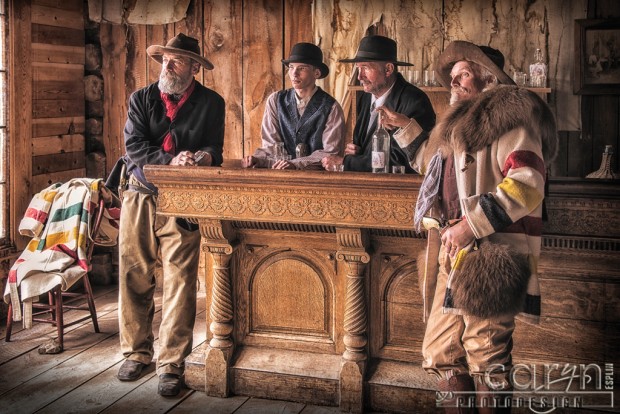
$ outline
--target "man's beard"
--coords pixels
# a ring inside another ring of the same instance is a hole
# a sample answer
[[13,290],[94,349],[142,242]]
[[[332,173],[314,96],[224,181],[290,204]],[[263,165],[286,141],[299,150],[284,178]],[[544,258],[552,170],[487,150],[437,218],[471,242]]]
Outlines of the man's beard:
[[450,105],[452,105],[455,103],[469,98],[469,94],[465,89],[458,87],[454,88],[452,88],[450,98]]
[[164,70],[160,74],[158,86],[160,90],[165,93],[175,95],[179,95],[185,91],[189,85],[191,79],[182,77],[172,72],[168,72]]

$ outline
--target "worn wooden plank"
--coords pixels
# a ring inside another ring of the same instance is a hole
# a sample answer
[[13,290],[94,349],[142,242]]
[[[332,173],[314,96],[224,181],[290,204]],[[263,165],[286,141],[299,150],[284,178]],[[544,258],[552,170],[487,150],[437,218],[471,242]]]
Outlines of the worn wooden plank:
[[42,43],[34,43],[32,46],[32,58],[33,62],[55,63],[72,64],[77,64],[84,65],[85,61],[85,47],[76,46],[53,45]]
[[69,180],[74,178],[85,177],[86,173],[85,168],[78,169],[56,172],[57,173],[44,174],[32,176],[31,183],[31,193],[28,198],[31,199],[33,195],[54,183],[65,182]]
[[235,412],[245,403],[250,399],[245,396],[234,396],[227,398],[222,398],[212,397],[203,392],[194,392],[177,405],[172,412],[175,414],[193,414],[199,412],[225,414],[231,414]]
[[270,414],[274,413],[289,414],[299,413],[304,409],[304,404],[283,401],[279,401],[256,398],[251,398],[236,411],[235,414]]
[[146,31],[146,27],[142,25],[133,25],[128,27],[127,32],[127,62],[128,70],[125,76],[125,88],[129,94],[136,90],[146,86],[146,49],[145,45]]
[[83,169],[85,166],[85,158],[83,152],[70,152],[68,153],[63,153],[47,155],[35,156],[33,158],[33,177],[40,174],[47,174],[69,170]]
[[[283,58],[287,57],[293,45],[300,42],[305,42],[316,43],[313,36],[312,26],[307,23],[312,21],[312,3],[302,0],[284,0],[284,8],[283,31],[284,36],[283,53]],[[285,75],[285,80],[284,87],[290,87],[290,82]]]
[[548,317],[542,317],[540,325],[535,326],[524,324],[518,322],[513,336],[515,344],[513,352],[514,358],[525,359],[532,358],[553,361],[580,362],[586,361],[591,362],[600,360],[605,353],[606,342],[610,339],[605,335],[605,323]]
[[84,28],[84,18],[82,9],[76,11],[59,9],[55,7],[44,6],[42,5],[32,4],[32,22],[36,24],[83,30]]
[[243,95],[241,86],[243,82],[242,62],[243,54],[242,21],[242,2],[238,0],[230,0],[229,2],[213,1],[205,2],[203,11],[205,33],[203,49],[207,57],[214,65],[214,71],[203,71],[205,85],[215,90],[224,98],[226,105],[226,115],[224,150],[223,155],[225,160],[235,158],[241,158],[243,154],[243,116]]
[[110,171],[118,159],[124,152],[124,140],[123,131],[127,109],[127,97],[124,83],[126,66],[125,31],[121,26],[102,23],[100,27],[100,33],[103,61],[101,73],[104,79],[116,79],[124,81],[104,82],[104,111],[106,115],[103,119],[103,141],[106,158],[106,172]]
[[118,313],[116,309],[110,312],[98,314],[98,322],[101,333],[95,333],[92,324],[83,324],[65,332],[64,341],[64,351],[58,354],[46,355],[40,355],[37,348],[42,344],[49,342],[56,337],[55,331],[45,336],[39,336],[27,342],[31,345],[31,350],[27,353],[2,365],[2,377],[0,381],[0,398],[4,400],[11,394],[21,395],[20,388],[37,376],[42,375],[69,360],[83,353],[89,354],[92,347],[111,337],[117,340],[118,322]]
[[611,286],[607,283],[581,281],[558,279],[548,279],[543,276],[541,279],[541,294],[543,298],[541,313],[546,316],[552,317],[603,322],[606,320],[607,302],[600,300],[606,296],[606,292]]
[[23,249],[28,241],[26,237],[20,236],[17,230],[21,219],[31,199],[32,185],[31,187],[32,163],[30,141],[32,134],[32,74],[30,45],[32,41],[30,14],[30,4],[26,2],[16,2],[13,6],[9,29],[11,34],[7,43],[11,49],[9,67],[9,87],[12,92],[9,96],[9,108],[19,108],[19,110],[10,110],[10,125],[20,126],[11,132],[11,151],[9,151],[11,171],[10,188],[11,199],[10,218],[10,237],[18,249]]
[[32,155],[36,157],[37,156],[66,153],[83,153],[85,149],[85,137],[81,134],[74,134],[72,135],[61,135],[42,137],[37,137],[32,139]]
[[243,132],[243,153],[247,155],[252,154],[255,149],[261,146],[260,130],[266,99],[273,92],[282,88],[283,71],[281,60],[283,55],[282,44],[282,3],[271,0],[262,0],[243,3],[243,16],[253,16],[253,19],[244,19],[243,24],[244,43],[243,78]]
[[32,0],[32,4],[34,5],[50,7],[66,10],[73,11],[82,11],[84,4],[83,0]]
[[83,115],[85,112],[85,101],[72,99],[35,99],[32,104],[32,114],[33,118],[47,118],[56,117],[79,116]]
[[[5,342],[6,332],[6,327],[3,323],[0,332],[0,366],[3,372],[5,372],[5,365],[16,358],[26,354],[40,345],[43,337],[54,336],[57,331],[56,328],[49,324],[39,323],[33,323],[32,329],[24,329],[22,322],[14,322],[11,335],[11,342]],[[94,291],[95,305],[97,310],[97,314],[103,316],[117,308],[117,288],[113,287],[98,288]],[[9,377],[3,375],[0,379],[0,394],[9,389],[4,382],[12,382]],[[83,313],[68,311],[66,314],[66,322],[70,322],[79,318]],[[84,324],[77,324],[66,329],[66,333],[71,332]],[[92,330],[90,322],[83,323],[90,325]]]
[[73,29],[39,24],[32,24],[32,43],[43,43],[55,45],[76,46],[85,46],[85,41],[84,30]]
[[[164,45],[168,42],[167,30],[167,26],[146,26],[146,47],[153,45]],[[154,82],[158,80],[161,69],[161,65],[147,55],[146,60],[147,73],[148,83]],[[164,29],[166,29],[166,34],[164,34]]]
[[58,99],[65,100],[69,99],[74,100],[84,100],[84,83],[82,77],[69,81],[33,81],[33,98],[37,100],[51,100]]
[[85,132],[85,120],[84,116],[79,116],[75,117],[49,118],[41,118],[33,119],[32,124],[32,136],[36,137],[56,135],[79,134]]
[[[141,386],[129,386],[115,378],[121,363],[120,362],[98,376],[53,404],[47,407],[43,411],[51,414],[61,412],[79,404],[86,412],[99,413],[108,413],[129,412],[143,413],[164,412],[174,407],[182,399],[195,391],[183,388],[180,395],[173,399],[157,397],[158,378],[154,370],[155,363],[151,365],[148,373],[140,379]],[[193,333],[193,344],[199,344],[204,341],[206,325],[202,323],[197,323]],[[197,304],[197,322],[205,318],[205,301],[199,297]],[[156,350],[154,358],[157,359],[159,343],[157,338],[154,345]],[[154,334],[160,322],[158,320],[154,325]],[[89,402],[86,404],[81,402],[85,400]],[[102,405],[108,408],[102,410]]]
[[84,75],[84,64],[47,63],[35,62],[32,64],[33,70],[33,81],[70,81],[81,80]]

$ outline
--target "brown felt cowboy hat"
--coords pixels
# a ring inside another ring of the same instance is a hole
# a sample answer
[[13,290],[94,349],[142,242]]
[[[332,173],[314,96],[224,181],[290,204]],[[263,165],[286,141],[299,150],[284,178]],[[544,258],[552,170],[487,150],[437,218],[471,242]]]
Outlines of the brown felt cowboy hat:
[[355,57],[350,59],[340,59],[339,62],[347,63],[364,62],[391,62],[399,66],[413,66],[413,64],[406,62],[397,61],[397,46],[395,41],[387,37],[378,35],[372,35],[362,38],[362,39]]
[[200,47],[196,38],[189,37],[182,33],[179,34],[167,42],[166,46],[154,45],[148,47],[146,51],[149,56],[161,64],[162,62],[162,54],[167,53],[188,57],[201,64],[205,69],[210,70],[214,68],[213,64],[203,56],[201,56]]
[[440,83],[445,87],[451,89],[451,79],[450,72],[455,63],[465,60],[479,64],[488,69],[491,73],[497,77],[499,83],[513,85],[515,84],[511,77],[503,71],[504,63],[504,56],[499,50],[486,46],[478,46],[472,43],[465,41],[452,41],[439,56],[435,64],[436,75]]
[[319,69],[321,73],[320,79],[325,78],[329,73],[329,69],[327,65],[323,63],[323,53],[319,47],[311,43],[306,43],[302,42],[294,45],[291,51],[290,56],[286,59],[282,59],[282,64],[287,65],[290,63],[303,63],[312,65]]

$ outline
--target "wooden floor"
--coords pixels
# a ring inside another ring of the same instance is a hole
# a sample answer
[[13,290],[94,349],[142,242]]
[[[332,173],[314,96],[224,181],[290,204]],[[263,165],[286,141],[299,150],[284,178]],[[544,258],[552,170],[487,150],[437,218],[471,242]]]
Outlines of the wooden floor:
[[[223,399],[208,396],[204,393],[184,388],[177,398],[164,398],[157,395],[158,378],[155,372],[155,364],[151,364],[145,375],[136,382],[121,382],[115,377],[123,359],[119,349],[117,285],[95,286],[96,305],[101,333],[94,332],[92,323],[77,324],[67,329],[65,335],[65,351],[55,355],[42,355],[37,352],[39,346],[55,337],[55,328],[48,324],[35,323],[32,329],[23,329],[20,322],[15,323],[10,342],[5,341],[6,326],[3,320],[0,332],[0,413],[22,414],[31,413],[166,413],[178,414],[185,413],[302,413],[307,414],[340,412],[337,407],[322,407],[290,402],[269,400],[237,396]],[[202,296],[198,301],[197,318],[194,333],[194,345],[198,346],[205,341],[206,333],[204,292],[200,292]],[[158,330],[161,312],[159,296],[157,296],[154,328],[156,356],[158,344]],[[84,313],[70,311],[65,314],[65,320],[76,319]]]

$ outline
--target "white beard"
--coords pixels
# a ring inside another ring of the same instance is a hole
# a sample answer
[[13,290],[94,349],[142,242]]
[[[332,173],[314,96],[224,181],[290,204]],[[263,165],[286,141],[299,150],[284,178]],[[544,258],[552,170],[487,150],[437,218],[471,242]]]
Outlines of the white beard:
[[180,95],[186,90],[189,85],[191,79],[185,79],[171,72],[166,72],[164,69],[160,74],[158,85],[159,88],[162,92],[173,95]]

